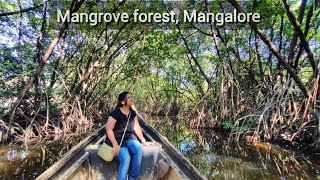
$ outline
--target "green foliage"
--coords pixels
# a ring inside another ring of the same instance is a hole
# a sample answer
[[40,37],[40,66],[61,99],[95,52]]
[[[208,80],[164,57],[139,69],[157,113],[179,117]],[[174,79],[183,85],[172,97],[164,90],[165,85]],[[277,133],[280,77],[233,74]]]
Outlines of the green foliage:
[[224,121],[222,124],[222,126],[226,129],[231,129],[233,127],[234,123],[231,121]]
[[[256,119],[249,119],[236,126],[235,120],[257,110],[267,97],[272,97],[274,92],[289,76],[282,65],[278,66],[278,60],[271,52],[269,47],[257,35],[258,47],[256,47],[255,40],[256,32],[246,23],[231,23],[214,27],[212,32],[209,24],[199,24],[182,23],[178,25],[170,23],[135,23],[131,21],[127,23],[102,23],[92,26],[88,23],[70,23],[54,48],[49,59],[30,90],[24,97],[29,100],[38,99],[34,107],[45,111],[46,92],[50,100],[56,100],[56,106],[50,107],[50,111],[63,103],[70,104],[78,98],[81,110],[92,113],[109,110],[114,107],[117,96],[120,92],[128,90],[133,94],[136,104],[140,108],[152,113],[156,113],[164,109],[168,111],[175,109],[197,116],[203,109],[203,126],[209,125],[215,119],[225,128],[237,132],[257,127]],[[19,14],[1,18],[0,36],[3,40],[0,44],[0,98],[17,97],[39,66],[38,51],[43,58],[50,45],[56,37],[63,24],[57,21],[57,9],[65,12],[70,8],[72,0],[50,1],[47,4],[46,22],[44,23],[42,7],[22,14],[22,19]],[[267,1],[241,1],[240,5],[247,12],[255,12],[260,13],[261,20],[258,26],[280,51],[281,56],[286,60],[294,33],[294,29],[287,16],[281,0]],[[160,1],[128,1],[122,3],[116,0],[108,1],[88,0],[82,5],[77,13],[103,12],[132,13],[137,7],[142,12],[158,12],[162,13],[177,9],[207,12],[206,4],[202,1],[185,1],[180,4],[173,1],[166,2]],[[303,84],[307,86],[313,73],[307,56],[304,51],[298,62],[298,68],[292,71],[297,73]],[[310,29],[306,37],[310,43],[310,47],[315,57],[319,54],[318,42],[320,38],[317,31],[319,20],[315,15],[311,18]],[[225,12],[232,12],[235,8],[226,1],[210,1],[208,5],[211,13]],[[14,1],[0,2],[0,9],[4,12],[17,11],[18,2]],[[299,0],[294,0],[289,2],[293,13],[297,17],[299,13]],[[301,27],[303,31],[306,26],[306,17],[313,2],[307,2]],[[302,101],[299,90],[294,84],[295,103]],[[301,42],[298,37],[296,46],[294,50],[296,55]],[[256,48],[258,49],[262,68],[260,70]],[[266,88],[267,93],[263,94],[261,88]],[[40,27],[45,24],[43,34]],[[33,3],[38,4],[43,1],[38,0]],[[280,17],[285,18],[282,25]],[[40,45],[36,40],[42,39]],[[262,79],[261,70],[265,79]],[[29,3],[30,7],[34,4]]]

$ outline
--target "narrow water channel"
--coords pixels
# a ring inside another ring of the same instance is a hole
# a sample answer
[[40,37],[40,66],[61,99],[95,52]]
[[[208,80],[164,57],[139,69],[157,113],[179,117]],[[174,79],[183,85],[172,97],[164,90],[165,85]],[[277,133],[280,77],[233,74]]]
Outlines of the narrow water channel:
[[[203,173],[209,179],[251,179],[275,179],[279,180],[304,179],[311,179],[320,180],[320,157],[315,155],[303,153],[282,148],[276,145],[261,142],[248,144],[244,141],[239,143],[228,143],[228,138],[223,134],[213,131],[200,131],[188,129],[187,120],[164,117],[153,117],[144,115],[145,120],[154,127],[165,137]],[[56,141],[49,141],[45,144],[28,147],[28,151],[25,147],[16,146],[14,145],[8,146],[0,146],[0,179],[34,179],[62,157],[68,151],[75,145],[90,134],[92,130],[79,136],[72,136],[67,139]]]
[[212,131],[203,131],[191,130],[187,128],[187,121],[165,117],[153,117],[144,115],[146,121],[158,130],[164,136],[204,174],[209,179],[268,179],[289,180],[311,179],[320,180],[320,157],[315,155],[305,154],[282,148],[277,145],[262,142],[252,143],[241,142],[237,143],[228,143],[228,138],[226,135]]

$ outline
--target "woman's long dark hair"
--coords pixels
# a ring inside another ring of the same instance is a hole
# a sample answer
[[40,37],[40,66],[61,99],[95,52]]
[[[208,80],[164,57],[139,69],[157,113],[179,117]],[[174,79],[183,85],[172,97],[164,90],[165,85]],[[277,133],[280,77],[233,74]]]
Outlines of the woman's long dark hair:
[[[127,94],[128,94],[130,93],[126,91],[121,93],[120,93],[118,97],[118,100],[117,107],[121,107],[126,105],[127,104],[126,99],[127,101]],[[124,105],[120,102],[125,101],[125,104]]]

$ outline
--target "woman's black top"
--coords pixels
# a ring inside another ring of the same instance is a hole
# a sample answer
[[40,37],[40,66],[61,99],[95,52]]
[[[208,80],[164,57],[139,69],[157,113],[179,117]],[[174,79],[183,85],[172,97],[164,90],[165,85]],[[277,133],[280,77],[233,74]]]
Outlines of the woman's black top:
[[[113,130],[117,143],[120,145],[121,140],[125,129],[128,118],[120,109],[119,107],[118,107],[110,113],[110,117],[111,116],[117,121]],[[128,125],[121,147],[123,147],[127,146],[127,143],[129,139],[133,139],[137,140],[137,139],[134,133],[134,119],[136,116],[136,112],[130,108],[131,116],[130,114],[130,119]],[[112,146],[112,144],[108,137],[107,139],[106,137],[106,143],[111,146]]]

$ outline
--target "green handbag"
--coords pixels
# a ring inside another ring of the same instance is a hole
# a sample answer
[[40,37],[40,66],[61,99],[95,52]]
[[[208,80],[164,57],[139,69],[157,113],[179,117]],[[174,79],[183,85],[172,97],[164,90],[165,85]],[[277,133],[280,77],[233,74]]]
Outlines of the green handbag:
[[[108,145],[104,142],[103,142],[99,149],[97,154],[103,159],[108,162],[111,162],[113,160],[114,156],[113,151],[113,147],[112,147]],[[130,121],[131,112],[129,112],[129,118],[128,118],[126,126],[119,146],[121,147],[122,142],[128,125],[129,119]]]

